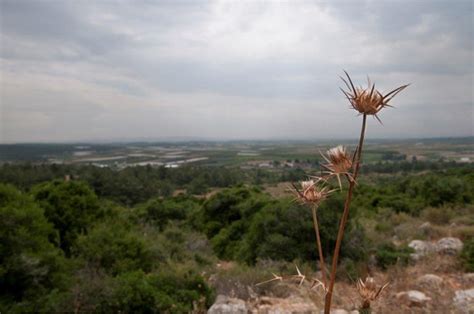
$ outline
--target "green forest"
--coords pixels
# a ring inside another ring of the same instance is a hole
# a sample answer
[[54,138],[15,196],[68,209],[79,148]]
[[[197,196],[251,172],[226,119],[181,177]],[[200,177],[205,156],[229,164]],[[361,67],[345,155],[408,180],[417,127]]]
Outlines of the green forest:
[[[215,167],[186,167],[175,169],[144,167],[127,168],[121,171],[89,166],[3,164],[0,171],[0,313],[44,312],[153,313],[176,313],[205,311],[212,303],[217,293],[209,279],[219,261],[234,261],[244,269],[256,268],[264,261],[298,262],[316,270],[317,253],[315,249],[311,212],[287,194],[274,198],[264,190],[267,185],[298,180],[306,173],[300,169],[290,169],[277,173],[260,169],[249,170]],[[401,232],[395,228],[408,220],[419,217],[441,226],[448,221],[465,226],[457,229],[458,235],[466,244],[459,261],[467,271],[474,271],[474,213],[474,172],[471,164],[410,162],[370,164],[362,170],[367,174],[358,184],[342,249],[340,279],[355,278],[363,273],[369,258],[376,258],[377,267],[384,269],[392,265],[407,263],[411,250],[405,245],[396,247],[390,241],[390,237]],[[336,193],[318,208],[323,248],[333,248],[344,200],[342,193]],[[332,250],[325,252],[330,261]]]

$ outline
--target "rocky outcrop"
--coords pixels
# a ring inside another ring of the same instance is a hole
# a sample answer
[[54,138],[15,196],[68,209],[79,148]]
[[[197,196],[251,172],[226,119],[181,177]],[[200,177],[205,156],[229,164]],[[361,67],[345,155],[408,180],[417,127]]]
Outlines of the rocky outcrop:
[[282,298],[266,297],[264,296],[252,299],[247,302],[241,299],[228,297],[220,294],[216,299],[215,303],[208,309],[208,314],[231,314],[235,313],[240,314],[254,313],[263,314],[308,314],[317,313],[319,310],[314,303],[309,300],[299,297],[294,296],[289,298]]
[[421,307],[425,306],[427,302],[428,302],[432,299],[431,298],[426,296],[423,292],[415,290],[409,290],[411,291],[407,291],[401,292],[396,295],[397,299],[410,306],[416,306]]
[[416,261],[425,256],[431,253],[435,252],[435,247],[431,242],[419,240],[413,240],[407,245],[415,251],[414,253],[410,254],[411,258]]
[[453,305],[458,313],[466,313],[466,314],[470,313],[474,313],[474,287],[473,289],[463,290],[459,290],[455,291],[455,295],[453,299]]
[[441,285],[443,282],[443,278],[433,274],[426,274],[417,278],[416,281],[417,286],[422,288],[429,289],[439,289]]
[[252,301],[251,309],[250,313],[267,314],[290,314],[294,313],[303,314],[310,314],[315,313],[319,310],[315,306],[315,304],[309,300],[299,297],[295,297],[285,298],[261,297]]
[[455,255],[459,254],[463,247],[463,243],[460,239],[452,237],[447,237],[443,238],[434,243],[427,241],[417,240],[413,240],[407,245],[415,251],[410,256],[412,260],[417,261],[422,258],[428,255],[436,252],[440,254],[451,255]]
[[452,237],[447,237],[439,240],[436,244],[436,251],[441,254],[451,255],[455,255],[462,251],[463,246],[463,242],[460,239]]
[[223,295],[218,295],[213,305],[208,309],[208,314],[234,314],[232,313],[241,314],[247,314],[249,311],[245,301],[240,299],[235,298],[231,298]]

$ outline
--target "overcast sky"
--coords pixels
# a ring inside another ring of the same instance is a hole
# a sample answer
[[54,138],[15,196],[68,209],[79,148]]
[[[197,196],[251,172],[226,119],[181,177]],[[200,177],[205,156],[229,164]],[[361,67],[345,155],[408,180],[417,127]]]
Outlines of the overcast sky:
[[326,1],[253,2],[230,1],[203,2],[191,1],[82,1],[0,0],[0,105],[0,142],[108,140],[145,138],[194,137],[221,139],[295,139],[356,138],[360,121],[339,90],[343,68],[359,83],[364,85],[368,74],[382,91],[388,91],[405,83],[413,84],[393,100],[394,109],[385,109],[380,115],[384,125],[369,119],[368,138],[458,136],[473,136],[473,95],[473,1]]

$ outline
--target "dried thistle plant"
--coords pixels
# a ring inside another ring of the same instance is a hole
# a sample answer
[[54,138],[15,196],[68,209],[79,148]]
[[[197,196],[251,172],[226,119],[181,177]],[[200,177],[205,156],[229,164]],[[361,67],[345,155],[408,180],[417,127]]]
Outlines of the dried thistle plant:
[[[321,154],[327,163],[322,165],[328,175],[324,178],[316,177],[309,180],[300,182],[299,187],[293,183],[292,190],[299,202],[311,206],[313,215],[313,223],[317,241],[317,247],[320,259],[320,265],[323,276],[323,283],[315,278],[312,282],[311,289],[322,286],[326,293],[324,313],[330,314],[331,305],[336,276],[338,261],[345,228],[347,224],[352,197],[360,167],[367,121],[367,116],[371,115],[380,120],[377,114],[385,107],[390,107],[389,103],[395,96],[409,85],[403,85],[391,91],[384,95],[376,89],[369,79],[368,88],[355,87],[348,73],[344,71],[348,81],[341,77],[347,87],[348,92],[341,89],[353,108],[363,116],[359,142],[352,158],[343,146],[338,146],[327,151],[325,155]],[[342,190],[341,174],[345,176],[349,183],[342,216],[340,222],[332,261],[329,284],[326,280],[326,274],[317,216],[317,210],[319,206],[334,190],[330,190],[325,184],[329,178],[336,177],[340,188]],[[362,300],[361,310],[370,310],[370,303],[376,300],[389,283],[377,288],[373,279],[369,277],[364,281],[358,279],[357,288]],[[306,279],[296,266],[297,275],[285,277],[273,274],[273,278],[258,284],[284,280],[288,278],[298,278],[301,286]]]
[[369,78],[367,88],[355,87],[350,77],[346,71],[344,71],[348,80],[347,82],[342,76],[341,78],[348,89],[348,92],[340,88],[349,101],[353,109],[364,115],[372,115],[381,122],[377,115],[377,113],[385,107],[391,107],[388,104],[396,95],[404,89],[409,86],[409,84],[403,85],[391,91],[384,95],[375,89],[375,83],[371,83]]
[[256,284],[256,286],[262,285],[268,283],[276,281],[280,281],[281,282],[285,280],[292,280],[297,279],[299,282],[299,286],[302,286],[303,284],[307,279],[305,275],[301,273],[301,272],[297,265],[295,265],[297,273],[296,275],[291,275],[287,276],[277,275],[273,273],[272,272],[273,278]]
[[347,152],[345,147],[341,145],[327,150],[326,155],[320,154],[327,163],[322,165],[327,171],[325,172],[330,176],[336,176],[337,178],[340,189],[342,190],[342,185],[340,177],[342,174],[348,177],[351,182],[352,178],[350,171],[353,165],[352,158]]
[[292,190],[295,195],[297,200],[303,204],[314,206],[318,206],[323,201],[334,191],[329,189],[327,186],[323,186],[321,182],[325,181],[321,178],[315,177],[315,180],[311,179],[306,181],[302,181],[298,184],[300,184],[300,188],[294,184],[292,185],[293,189]]
[[324,179],[317,177],[315,177],[316,180],[303,181],[300,183],[302,190],[299,190],[297,186],[293,185],[294,190],[293,190],[296,195],[297,200],[304,204],[307,204],[311,206],[313,222],[314,232],[315,230],[316,241],[323,283],[323,288],[326,289],[327,284],[326,273],[326,269],[322,247],[319,228],[319,224],[317,216],[317,210],[321,202],[325,200],[334,190],[329,190],[327,186],[323,186]]
[[370,277],[366,277],[365,281],[359,278],[356,284],[357,290],[362,301],[361,308],[361,312],[366,313],[370,313],[371,303],[377,299],[380,295],[388,286],[390,282],[388,282],[383,285],[379,287],[376,284],[374,278]]
[[341,78],[349,90],[348,92],[341,89],[349,101],[353,109],[357,110],[363,117],[361,131],[357,148],[353,160],[353,166],[351,176],[352,180],[349,180],[349,186],[347,192],[343,213],[340,222],[332,261],[330,279],[326,296],[324,314],[330,314],[331,305],[336,276],[338,260],[344,234],[345,227],[347,223],[351,201],[360,167],[360,163],[362,155],[367,119],[367,115],[372,115],[380,121],[377,115],[384,107],[389,106],[388,104],[395,96],[409,85],[403,85],[395,89],[384,95],[375,88],[375,84],[368,83],[367,89],[359,88],[355,88],[353,83],[348,73],[344,71],[348,80]]

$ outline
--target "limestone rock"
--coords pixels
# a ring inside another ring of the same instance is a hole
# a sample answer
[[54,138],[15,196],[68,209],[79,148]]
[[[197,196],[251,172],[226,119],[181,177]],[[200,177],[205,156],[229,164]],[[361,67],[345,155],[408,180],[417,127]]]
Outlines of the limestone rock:
[[228,297],[223,295],[218,295],[216,299],[214,304],[208,309],[208,314],[230,314],[234,313],[241,314],[247,314],[248,310],[247,306],[244,300],[233,298]]
[[463,247],[463,243],[460,239],[452,237],[447,237],[440,239],[436,244],[436,250],[438,253],[450,255],[455,255],[459,253],[462,249]]
[[250,312],[252,313],[265,314],[307,314],[317,313],[317,309],[314,304],[314,303],[309,300],[304,299],[300,297],[283,298],[264,297],[260,297],[253,302]]
[[431,298],[427,297],[423,292],[415,290],[409,290],[411,291],[406,291],[398,293],[396,297],[401,300],[408,304],[410,306],[420,306],[420,307],[424,306],[427,302],[431,300]]
[[466,314],[470,313],[474,313],[474,287],[473,289],[463,290],[459,290],[455,291],[455,295],[453,299],[453,304],[456,309],[459,313],[466,313]]
[[[330,313],[333,314],[353,314],[357,313],[357,314],[360,312],[358,311],[352,311],[350,312],[344,309],[331,309]],[[323,314],[324,312],[324,310],[322,310],[321,309],[320,314]]]
[[472,284],[474,287],[474,273],[465,273],[463,276],[463,280],[465,280],[468,284]]
[[433,274],[426,274],[421,276],[416,279],[416,284],[420,287],[422,287],[428,289],[439,289],[441,285],[443,282],[443,278]]
[[419,226],[419,229],[422,230],[429,230],[431,227],[431,223],[429,222],[425,222]]
[[414,249],[414,253],[410,254],[411,258],[416,261],[425,256],[435,251],[435,248],[432,243],[426,241],[418,240],[413,240],[407,245],[411,248]]

